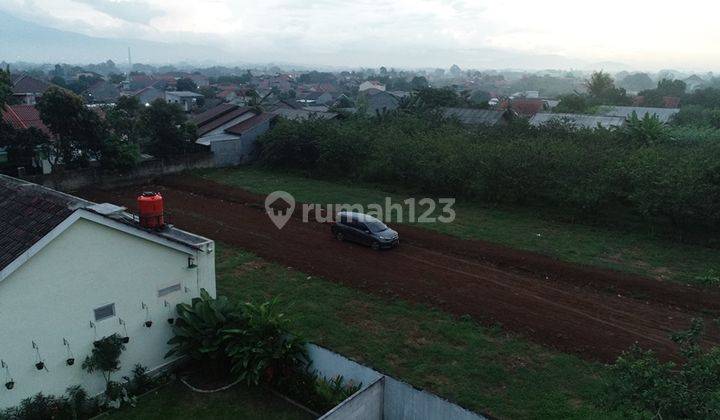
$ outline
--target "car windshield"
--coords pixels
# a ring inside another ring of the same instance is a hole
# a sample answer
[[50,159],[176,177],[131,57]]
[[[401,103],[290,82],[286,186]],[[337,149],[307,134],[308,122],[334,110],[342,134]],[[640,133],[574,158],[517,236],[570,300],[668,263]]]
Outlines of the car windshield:
[[369,230],[374,233],[378,233],[388,229],[388,227],[383,223],[379,221],[366,221],[365,223]]

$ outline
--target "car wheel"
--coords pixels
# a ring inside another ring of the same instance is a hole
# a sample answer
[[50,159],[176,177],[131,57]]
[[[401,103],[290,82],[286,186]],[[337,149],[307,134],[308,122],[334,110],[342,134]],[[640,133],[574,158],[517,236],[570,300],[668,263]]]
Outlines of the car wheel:
[[344,241],[344,236],[342,232],[337,232],[336,231],[335,236],[338,241]]
[[377,251],[380,250],[380,243],[376,241],[372,243],[371,246],[372,249]]

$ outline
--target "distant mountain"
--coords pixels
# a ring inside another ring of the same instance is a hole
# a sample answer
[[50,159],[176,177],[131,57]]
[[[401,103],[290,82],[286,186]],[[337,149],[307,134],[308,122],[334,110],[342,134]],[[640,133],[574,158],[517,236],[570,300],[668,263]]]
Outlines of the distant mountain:
[[116,39],[92,37],[76,33],[54,29],[19,19],[6,13],[0,12],[0,61],[14,62],[19,61],[46,63],[94,63],[111,59],[117,63],[127,62],[127,48],[131,47],[133,62],[152,63],[172,63],[184,61],[197,61],[204,60],[221,61],[228,54],[217,48],[185,44],[173,44],[131,39]]

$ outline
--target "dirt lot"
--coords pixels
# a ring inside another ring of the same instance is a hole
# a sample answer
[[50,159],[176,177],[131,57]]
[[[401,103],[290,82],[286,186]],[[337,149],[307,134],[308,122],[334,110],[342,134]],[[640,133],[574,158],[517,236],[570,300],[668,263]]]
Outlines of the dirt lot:
[[315,223],[305,224],[295,217],[280,231],[274,226],[264,212],[263,198],[241,190],[200,179],[175,177],[162,180],[155,185],[136,186],[106,191],[96,190],[81,191],[79,195],[95,201],[122,204],[135,211],[135,195],[142,190],[156,190],[162,193],[176,226],[253,252],[264,258],[340,283],[391,298],[400,298],[435,307],[457,315],[469,315],[485,325],[498,323],[539,343],[589,359],[609,361],[636,342],[667,357],[674,357],[675,347],[668,337],[671,332],[687,328],[692,317],[705,317],[707,327],[706,342],[720,344],[720,332],[712,320],[720,315],[720,292],[716,289],[704,289],[560,262],[551,258],[482,242],[463,240],[408,226],[393,226],[401,235],[402,244],[399,249],[381,252],[332,239],[328,226]]

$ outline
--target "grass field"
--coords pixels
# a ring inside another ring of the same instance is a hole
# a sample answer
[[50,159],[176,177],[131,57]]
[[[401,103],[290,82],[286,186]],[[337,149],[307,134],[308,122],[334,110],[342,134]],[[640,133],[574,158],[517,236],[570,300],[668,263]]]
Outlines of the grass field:
[[213,394],[204,394],[194,393],[178,382],[174,382],[140,398],[136,407],[128,407],[121,410],[112,412],[102,418],[114,420],[141,420],[194,419],[222,420],[241,419],[283,420],[310,420],[314,417],[268,392],[261,389],[252,390],[237,386],[229,390]]
[[[477,204],[460,202],[456,205],[457,219],[451,224],[436,223],[419,225],[426,228],[467,239],[478,239],[553,256],[566,261],[593,265],[627,271],[661,279],[691,283],[702,283],[705,278],[714,278],[708,274],[720,272],[720,254],[717,250],[696,246],[685,245],[645,235],[559,222],[530,211],[487,208]],[[239,187],[260,194],[265,194],[277,190],[289,191],[299,201],[309,203],[356,203],[366,205],[370,203],[383,203],[386,196],[392,197],[393,202],[402,202],[408,195],[371,185],[330,182],[306,178],[299,175],[277,172],[251,167],[196,171],[197,175],[219,182]]]
[[470,409],[505,418],[620,418],[600,410],[596,399],[601,393],[605,367],[540,347],[504,333],[501,328],[484,328],[468,319],[456,319],[440,311],[398,301],[390,301],[267,262],[247,252],[221,245],[216,256],[218,293],[240,301],[259,301],[278,296],[284,310],[293,321],[292,330],[309,340],[333,349],[384,372],[446,397]]

